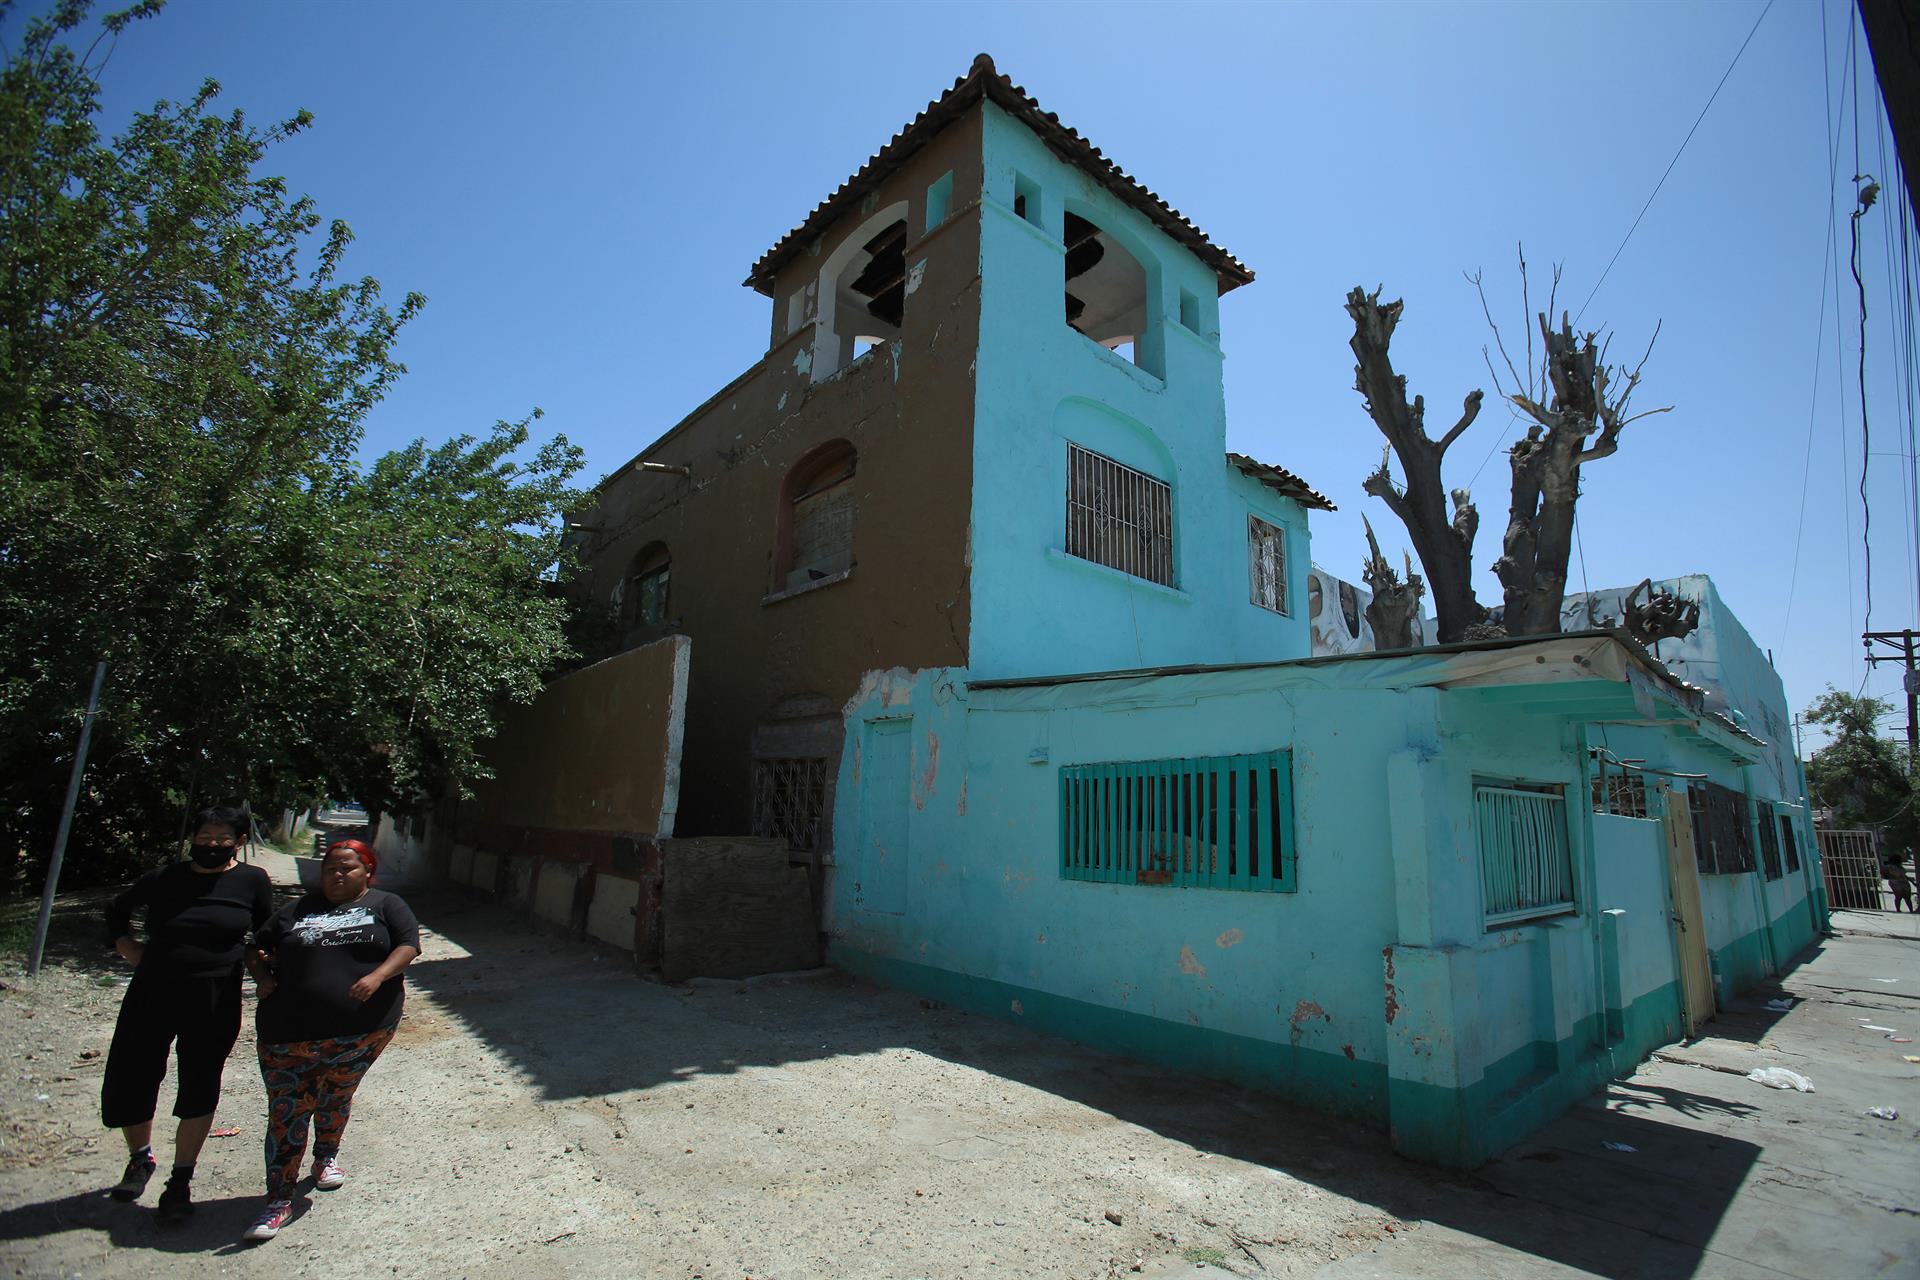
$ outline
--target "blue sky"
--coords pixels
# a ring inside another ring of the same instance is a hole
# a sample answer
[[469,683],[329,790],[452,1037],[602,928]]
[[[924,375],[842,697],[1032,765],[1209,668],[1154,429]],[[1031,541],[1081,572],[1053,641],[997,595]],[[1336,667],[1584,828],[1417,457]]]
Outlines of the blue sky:
[[[1353,389],[1344,291],[1358,283],[1407,299],[1394,356],[1441,433],[1469,389],[1493,389],[1481,353],[1489,335],[1463,271],[1481,269],[1510,340],[1521,322],[1514,245],[1524,240],[1537,284],[1564,262],[1563,298],[1579,310],[1762,10],[1765,2],[1571,4],[306,4],[177,0],[122,38],[106,73],[109,120],[217,77],[226,103],[266,122],[309,107],[317,127],[275,151],[272,166],[358,234],[348,267],[430,299],[400,345],[411,371],[372,419],[370,449],[473,430],[540,405],[547,425],[585,446],[594,477],[629,457],[755,361],[765,347],[768,302],[739,285],[751,263],[986,49],[1001,68],[1258,272],[1222,303],[1230,447],[1297,470],[1342,507],[1313,521],[1315,560],[1357,579],[1365,510],[1391,549],[1404,543],[1391,517],[1358,489],[1382,446]],[[1775,658],[1798,710],[1830,682],[1858,689],[1864,601],[1854,291],[1845,260],[1854,168],[1849,3],[1777,0],[1586,313],[1634,354],[1663,325],[1637,403],[1676,409],[1629,427],[1618,456],[1588,467],[1580,524],[1587,582],[1596,587],[1704,570]],[[1906,403],[1897,393],[1886,237],[1898,208],[1885,200],[1864,221],[1876,629],[1917,621]],[[1476,558],[1487,602],[1506,502],[1503,444],[1517,428],[1492,400],[1449,456],[1449,484],[1473,483],[1484,517]],[[1891,148],[1869,74],[1859,75],[1860,163],[1886,180]],[[1828,110],[1841,110],[1837,225],[1841,290],[1828,274]],[[1897,692],[1898,673],[1882,668],[1868,690]]]

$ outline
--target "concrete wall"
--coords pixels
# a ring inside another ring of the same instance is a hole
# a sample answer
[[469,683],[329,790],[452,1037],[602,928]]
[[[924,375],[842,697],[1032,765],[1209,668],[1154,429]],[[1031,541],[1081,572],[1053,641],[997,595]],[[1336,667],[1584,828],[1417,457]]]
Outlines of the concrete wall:
[[[976,688],[957,670],[876,673],[851,705],[828,915],[833,963],[987,1012],[1389,1125],[1401,1151],[1441,1163],[1473,1165],[1521,1136],[1679,1031],[1661,824],[1591,813],[1589,799],[1599,730],[1571,709],[1598,682],[1531,685],[1521,698],[1408,685],[1422,658]],[[1086,883],[1061,876],[1059,769],[1073,764],[1199,757],[1291,750],[1298,866],[1294,893]],[[1578,910],[1552,919],[1487,928],[1473,797],[1477,781],[1540,783],[1563,789]],[[1707,877],[1711,944],[1733,957],[1752,940],[1759,914],[1739,915],[1739,902],[1790,901],[1793,885],[1744,877]],[[1739,777],[1740,767],[1686,724],[1628,730],[1636,751],[1669,768]],[[1728,993],[1761,977],[1727,961]],[[1623,726],[1603,726],[1617,750]]]
[[[977,676],[1010,676],[1304,656],[1309,646],[1305,612],[1308,548],[1305,516],[1296,503],[1227,468],[1216,276],[1209,268],[997,107],[984,106],[984,174],[979,226],[981,292],[977,400],[973,455],[971,671]],[[1065,554],[1065,500],[1069,441],[1169,483],[1173,491],[1175,575],[1170,588]],[[1067,326],[1064,316],[1064,220],[1068,211],[1091,220],[1145,268],[1148,322],[1136,341],[1145,369]],[[1288,531],[1290,617],[1251,604],[1248,582],[1247,518],[1252,513]],[[1192,329],[1180,322],[1183,291],[1197,311]]]
[[510,710],[484,754],[496,777],[476,784],[473,803],[464,806],[472,820],[489,826],[537,830],[672,835],[681,783],[681,750],[690,672],[691,644],[685,636],[675,636],[616,656],[551,682],[531,704]]

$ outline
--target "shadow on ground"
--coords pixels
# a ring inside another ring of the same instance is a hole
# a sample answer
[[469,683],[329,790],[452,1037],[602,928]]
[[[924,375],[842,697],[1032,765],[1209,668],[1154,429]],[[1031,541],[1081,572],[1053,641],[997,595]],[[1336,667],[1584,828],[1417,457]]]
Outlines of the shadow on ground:
[[907,1049],[1043,1090],[1206,1152],[1274,1169],[1404,1219],[1424,1219],[1592,1274],[1610,1277],[1691,1276],[1760,1154],[1760,1147],[1705,1127],[1669,1123],[1655,1113],[1664,1111],[1693,1119],[1735,1119],[1751,1108],[1677,1087],[1625,1086],[1587,1100],[1554,1127],[1552,1143],[1520,1148],[1478,1174],[1434,1169],[1399,1158],[1379,1130],[1287,1104],[1277,1097],[1164,1069],[923,1000],[840,974],[667,986],[635,977],[625,956],[562,941],[528,927],[516,914],[443,890],[413,897],[421,921],[469,954],[417,962],[409,978],[447,1013],[504,1056],[550,1101],[638,1091],[684,1078]]

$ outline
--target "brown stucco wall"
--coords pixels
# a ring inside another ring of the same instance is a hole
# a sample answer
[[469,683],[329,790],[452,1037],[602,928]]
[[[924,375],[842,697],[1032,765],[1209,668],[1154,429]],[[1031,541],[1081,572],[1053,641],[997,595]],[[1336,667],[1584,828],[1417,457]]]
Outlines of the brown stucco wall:
[[[495,831],[502,828],[571,832],[597,832],[656,837],[672,835],[681,773],[680,752],[691,642],[682,635],[619,654],[550,683],[533,703],[512,709],[485,754],[496,778],[477,785],[470,812],[473,821]],[[505,852],[512,847],[496,837],[491,842]]]
[[[766,357],[649,447],[642,458],[690,468],[690,477],[627,470],[615,474],[578,521],[597,528],[579,548],[587,570],[577,587],[604,604],[640,549],[659,539],[673,556],[667,628],[694,639],[678,831],[686,835],[735,835],[749,832],[752,753],[839,755],[840,710],[868,669],[965,664],[969,617],[967,553],[979,288],[980,123],[977,110],[932,139],[865,203],[773,281],[774,331],[782,331],[786,300],[874,210],[908,201],[908,268],[923,262],[919,284],[907,298],[898,352],[882,347],[818,385],[810,377],[811,324],[779,340]],[[782,478],[790,465],[813,447],[840,437],[858,449],[852,572],[842,581],[769,602]],[[955,176],[947,221],[925,231],[925,189],[950,170]]]

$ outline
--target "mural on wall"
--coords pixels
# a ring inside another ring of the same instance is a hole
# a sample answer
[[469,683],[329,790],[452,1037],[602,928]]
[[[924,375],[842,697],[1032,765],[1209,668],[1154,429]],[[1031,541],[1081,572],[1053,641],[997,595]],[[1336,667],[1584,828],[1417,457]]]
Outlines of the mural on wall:
[[[1369,652],[1376,648],[1374,633],[1365,613],[1373,600],[1372,592],[1339,578],[1315,564],[1310,567],[1308,588],[1311,653],[1315,656]],[[1411,619],[1412,646],[1433,644],[1433,619],[1416,616]]]

